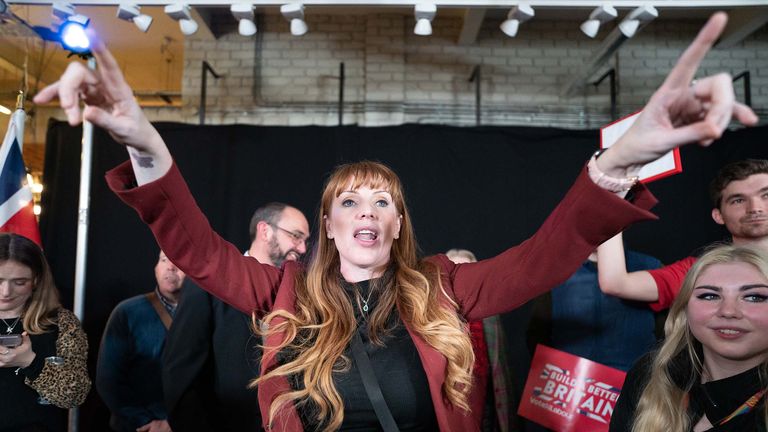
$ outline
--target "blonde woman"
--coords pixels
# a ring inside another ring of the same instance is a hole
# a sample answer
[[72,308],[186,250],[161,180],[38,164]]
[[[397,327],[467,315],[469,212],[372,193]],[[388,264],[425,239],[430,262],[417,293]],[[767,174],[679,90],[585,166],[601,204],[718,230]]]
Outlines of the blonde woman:
[[39,246],[25,237],[8,233],[0,233],[0,339],[0,394],[2,398],[0,405],[0,431],[67,431],[67,410],[82,403],[89,391],[91,383],[86,369],[87,340],[78,320],[73,313],[61,307],[48,264]]
[[629,372],[614,413],[610,428],[612,432],[640,432],[737,431],[742,432],[765,431],[768,417],[765,394],[768,387],[768,253],[744,247],[720,246],[704,254],[690,270],[670,311],[665,327],[666,338],[660,349],[651,357],[643,359]]
[[400,180],[390,169],[378,163],[364,162],[342,166],[333,172],[324,189],[318,214],[319,234],[316,249],[306,270],[292,261],[277,269],[247,258],[213,231],[195,203],[162,138],[141,112],[114,59],[99,41],[92,47],[100,67],[96,72],[72,63],[59,81],[40,92],[35,99],[40,104],[58,96],[71,124],[81,122],[79,100],[87,102],[83,116],[127,146],[131,161],[108,173],[108,185],[140,214],[170,258],[199,285],[233,306],[264,320],[266,328],[262,372],[258,385],[260,406],[266,429],[280,431],[319,430],[380,430],[405,430],[478,431],[482,414],[468,410],[479,396],[471,382],[474,357],[465,324],[514,308],[567,278],[597,245],[632,222],[652,217],[646,210],[655,201],[643,187],[636,187],[631,202],[621,198],[634,183],[633,177],[643,164],[659,157],[671,149],[688,142],[709,143],[720,135],[733,115],[749,125],[758,120],[749,108],[735,102],[730,78],[722,75],[700,79],[690,86],[699,62],[725,26],[726,14],[717,14],[709,21],[631,129],[598,159],[594,156],[560,205],[531,239],[491,259],[457,266],[443,255],[420,260]]

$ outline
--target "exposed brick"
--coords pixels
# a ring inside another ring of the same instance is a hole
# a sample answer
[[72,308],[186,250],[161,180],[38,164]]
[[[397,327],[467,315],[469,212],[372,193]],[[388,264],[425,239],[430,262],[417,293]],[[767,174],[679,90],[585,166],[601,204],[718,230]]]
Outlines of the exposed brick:
[[[257,124],[336,124],[337,113],[302,103],[333,103],[338,93],[339,62],[345,62],[345,99],[371,102],[366,109],[376,111],[345,115],[345,122],[357,122],[364,125],[393,124],[404,121],[445,121],[472,125],[471,107],[474,101],[474,84],[466,82],[474,65],[483,64],[482,90],[484,101],[502,106],[530,107],[532,114],[524,115],[517,111],[484,119],[488,124],[510,122],[537,125],[558,125],[559,120],[571,127],[592,127],[604,120],[608,100],[607,87],[580,89],[578,97],[562,98],[561,89],[596,51],[613,27],[605,28],[593,41],[578,31],[579,20],[532,20],[524,24],[516,38],[508,38],[497,29],[501,20],[486,19],[475,43],[469,46],[458,46],[456,41],[462,25],[461,18],[441,14],[433,23],[433,36],[419,37],[412,34],[413,14],[382,13],[373,15],[307,15],[310,33],[300,38],[289,35],[287,22],[279,16],[264,16],[260,30],[261,45],[233,33],[210,42],[187,37],[182,86],[184,94],[181,116],[195,121],[200,82],[200,61],[206,60],[227,77],[215,83],[209,81],[208,122],[239,122]],[[623,44],[614,57],[618,59],[619,97],[622,110],[630,112],[640,107],[658,86],[698,30],[699,21],[658,21],[647,26],[634,38]],[[703,62],[697,76],[726,71],[737,73],[747,69],[752,72],[753,105],[766,107],[768,97],[768,30],[755,33],[733,48],[712,50]],[[440,107],[432,120],[431,114],[403,115],[404,104],[429,103]],[[255,107],[252,92],[254,76],[260,77],[258,84],[261,98],[271,103],[282,104],[282,108]],[[584,118],[560,119],[558,115],[540,114],[558,106],[567,106],[571,112],[584,112]],[[158,67],[158,77],[168,72]],[[737,88],[737,97],[743,97],[741,88]]]
[[317,62],[315,60],[311,59],[295,59],[290,61],[291,65],[298,68],[303,68],[310,69],[317,66]]

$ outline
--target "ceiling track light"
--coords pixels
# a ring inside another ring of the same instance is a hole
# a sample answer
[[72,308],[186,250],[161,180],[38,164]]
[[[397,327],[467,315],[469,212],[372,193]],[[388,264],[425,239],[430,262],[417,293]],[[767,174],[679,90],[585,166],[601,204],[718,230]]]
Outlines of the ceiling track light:
[[52,14],[56,17],[63,21],[65,21],[69,17],[75,14],[75,7],[68,2],[60,0],[55,0],[52,5]]
[[593,10],[593,11],[585,22],[581,24],[580,28],[584,34],[593,39],[598,33],[601,25],[614,19],[617,17],[617,12],[615,8],[609,4],[604,4]]
[[415,5],[414,10],[414,14],[416,21],[414,29],[414,34],[421,36],[427,36],[432,34],[432,29],[431,22],[435,17],[437,9],[435,4],[431,3],[420,3]]
[[525,3],[521,3],[510,10],[506,20],[501,24],[500,28],[508,37],[515,37],[519,29],[519,25],[534,17],[535,12],[529,4]]
[[281,6],[280,10],[285,19],[290,22],[290,30],[292,35],[297,36],[303,35],[308,32],[308,27],[304,19],[304,5],[300,3],[291,3],[289,4],[285,4]]
[[626,38],[630,38],[634,36],[641,25],[644,25],[658,17],[658,11],[651,5],[643,5],[630,12],[618,26],[620,31]]
[[71,4],[61,1],[57,1],[52,5],[53,15],[62,20],[55,30],[46,26],[29,26],[42,40],[61,44],[64,49],[70,51],[70,55],[76,55],[86,60],[90,55],[90,41],[86,29],[90,23],[90,19],[86,16],[74,13],[74,8]]
[[151,16],[144,14],[140,14],[140,6],[128,3],[122,3],[118,5],[117,18],[134,23],[142,32],[147,32],[152,23],[153,19]]
[[232,4],[230,9],[232,14],[239,22],[238,29],[239,34],[243,36],[251,36],[257,33],[257,29],[254,20],[254,4],[238,3],[236,4]]
[[188,36],[194,34],[198,29],[198,23],[192,18],[190,6],[184,3],[174,3],[169,5],[165,6],[164,10],[167,15],[173,19],[179,22],[180,29],[183,34]]
[[153,21],[153,18],[150,16],[145,14],[141,14],[131,20],[135,26],[143,32],[147,32]]

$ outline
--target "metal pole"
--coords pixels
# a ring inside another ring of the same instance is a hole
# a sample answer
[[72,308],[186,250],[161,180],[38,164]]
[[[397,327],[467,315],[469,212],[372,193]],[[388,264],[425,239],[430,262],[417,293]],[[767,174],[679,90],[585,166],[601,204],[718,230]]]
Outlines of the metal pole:
[[205,122],[206,100],[207,74],[207,63],[203,60],[202,67],[202,72],[201,91],[199,113],[199,124],[203,126]]
[[202,70],[201,93],[200,97],[199,118],[199,124],[204,125],[205,121],[206,99],[207,75],[207,64],[204,60],[202,66]]
[[473,69],[472,73],[468,81],[471,82],[475,81],[475,94],[476,106],[475,108],[476,126],[481,126],[481,70],[480,65],[476,65]]
[[339,83],[340,81],[339,90],[339,97],[338,120],[338,126],[343,126],[344,97],[345,72],[345,66],[344,62],[340,62]]
[[744,81],[744,89],[745,105],[752,107],[751,100],[751,84],[750,71],[745,71],[733,77],[732,81],[735,82],[743,77]]
[[610,86],[610,101],[611,119],[616,120],[618,116],[617,109],[617,93],[616,76],[615,69],[611,69],[604,74],[595,82],[593,84],[596,88],[606,77],[610,78],[609,82]]
[[199,124],[204,126],[205,122],[206,108],[207,84],[207,72],[210,72],[216,79],[220,78],[220,75],[216,73],[207,61],[202,61],[202,72],[201,91],[199,113]]
[[615,69],[611,69],[610,74],[610,78],[609,82],[610,86],[610,94],[611,112],[611,116],[612,120],[616,120],[618,118],[617,107],[617,95],[616,78],[616,74]]
[[[93,123],[84,120],[83,124],[80,180],[78,214],[78,223],[76,249],[74,298],[73,308],[75,314],[82,322],[84,317],[84,307],[86,274],[87,248],[89,217],[90,183],[91,176],[93,133]],[[77,407],[69,411],[69,432],[75,432],[79,431],[79,411]],[[89,69],[96,70],[96,58],[90,57],[87,62]]]

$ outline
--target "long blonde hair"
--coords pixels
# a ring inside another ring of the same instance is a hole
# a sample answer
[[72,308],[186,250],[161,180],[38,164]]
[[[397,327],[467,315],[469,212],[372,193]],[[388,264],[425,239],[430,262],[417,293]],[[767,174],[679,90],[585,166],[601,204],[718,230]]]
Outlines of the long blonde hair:
[[332,202],[343,190],[356,189],[362,186],[388,190],[398,211],[402,216],[400,237],[393,242],[390,262],[379,287],[370,286],[380,291],[378,303],[369,320],[370,340],[382,345],[382,335],[386,334],[388,319],[395,307],[404,323],[447,358],[447,372],[443,389],[444,395],[453,405],[469,411],[467,400],[471,387],[471,373],[474,361],[474,355],[465,323],[457,312],[457,305],[443,292],[439,271],[435,265],[417,258],[417,246],[410,217],[405,204],[401,182],[392,170],[380,163],[365,161],[339,166],[331,175],[324,189],[319,216],[318,243],[305,275],[300,275],[296,281],[296,313],[276,309],[265,317],[266,335],[284,332],[284,338],[278,346],[269,348],[265,355],[287,352],[292,353],[287,360],[257,379],[256,383],[278,376],[299,377],[302,381],[298,388],[278,395],[272,402],[268,416],[271,424],[284,406],[293,402],[298,407],[309,402],[316,407],[310,420],[318,422],[325,431],[338,430],[344,418],[344,404],[334,384],[332,373],[350,369],[350,360],[343,355],[357,326],[352,302],[341,285],[340,258],[334,242],[328,239],[324,218],[329,215]]
[[47,332],[51,326],[56,324],[57,311],[60,307],[58,291],[55,286],[49,266],[42,251],[39,246],[27,238],[13,233],[0,233],[0,262],[13,261],[25,266],[31,270],[33,278],[32,294],[24,305],[22,322],[24,330],[30,334],[41,334]]
[[[653,432],[657,431],[686,432],[693,426],[687,410],[688,406],[687,395],[691,388],[700,378],[703,370],[702,345],[693,335],[688,324],[686,310],[697,280],[703,271],[711,265],[738,262],[746,263],[752,265],[768,278],[768,255],[755,249],[728,245],[720,245],[707,252],[692,266],[683,283],[681,290],[670,309],[665,325],[665,341],[657,352],[652,364],[650,378],[641,395],[632,428],[632,432]],[[680,383],[680,378],[674,371],[679,369],[679,361],[688,365],[690,371],[685,383]],[[768,385],[768,357],[759,368],[762,386]],[[768,404],[764,404],[764,423],[768,425]]]

